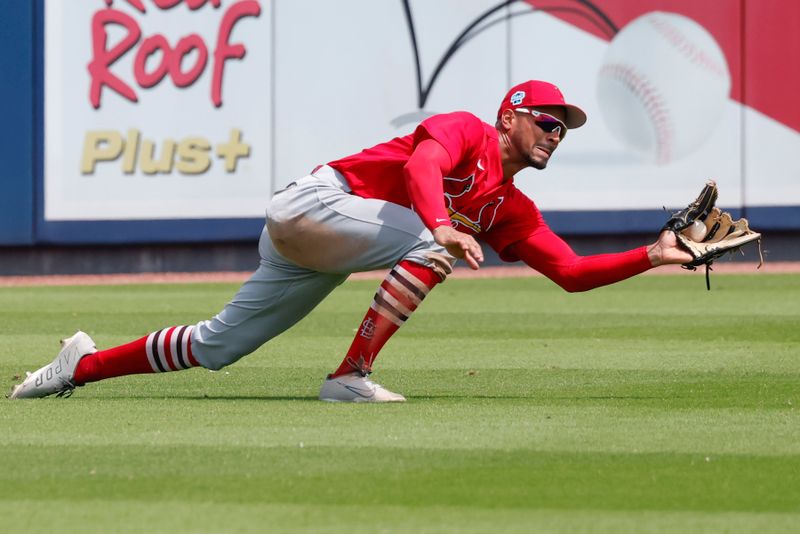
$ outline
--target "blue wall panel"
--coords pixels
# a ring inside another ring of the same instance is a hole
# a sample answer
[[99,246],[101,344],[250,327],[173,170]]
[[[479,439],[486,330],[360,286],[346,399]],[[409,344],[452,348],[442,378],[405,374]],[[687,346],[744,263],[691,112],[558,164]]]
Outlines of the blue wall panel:
[[34,69],[34,48],[36,39],[34,28],[36,2],[25,1],[3,3],[3,12],[0,18],[0,105],[2,120],[0,131],[0,244],[13,245],[32,244],[34,231],[34,155],[33,151],[34,137],[34,104],[36,95]]
[[109,221],[77,221],[40,223],[37,233],[37,242],[44,244],[65,244],[74,245],[97,244],[197,243],[202,242],[253,241],[258,239],[264,224],[264,219],[220,219],[208,220],[187,220]]

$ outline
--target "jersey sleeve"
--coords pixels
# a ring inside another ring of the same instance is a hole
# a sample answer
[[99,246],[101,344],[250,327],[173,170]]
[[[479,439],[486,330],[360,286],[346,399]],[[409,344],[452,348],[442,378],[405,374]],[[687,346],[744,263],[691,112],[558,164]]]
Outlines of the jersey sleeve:
[[499,216],[494,225],[480,236],[491,248],[497,252],[502,260],[508,262],[515,262],[521,259],[512,249],[511,245],[524,240],[535,233],[544,229],[549,229],[540,211],[533,201],[512,185],[503,199],[503,203],[499,208]]
[[428,138],[435,140],[444,147],[451,159],[451,168],[456,168],[464,159],[477,158],[485,142],[485,133],[482,121],[472,113],[460,111],[446,114],[435,115],[423,121],[416,129],[414,135],[414,146]]
[[521,260],[546,276],[568,291],[584,291],[623,280],[652,268],[645,246],[619,253],[579,256],[558,236],[551,230],[533,201],[512,186],[508,195],[509,203],[498,223],[481,236],[500,256],[504,261],[512,262]]
[[576,254],[568,244],[549,229],[543,229],[523,240],[510,245],[516,255],[528,265],[548,277],[564,289],[570,292],[586,291],[598,287],[615,283],[646,271],[653,267],[648,256],[647,247],[643,246],[624,252],[583,256]]
[[450,226],[451,222],[444,201],[444,189],[442,176],[445,169],[449,169],[449,158],[444,148],[436,140],[428,139],[418,145],[404,168],[404,172],[406,179],[406,188],[412,207],[428,229],[432,231],[439,226],[445,225]]

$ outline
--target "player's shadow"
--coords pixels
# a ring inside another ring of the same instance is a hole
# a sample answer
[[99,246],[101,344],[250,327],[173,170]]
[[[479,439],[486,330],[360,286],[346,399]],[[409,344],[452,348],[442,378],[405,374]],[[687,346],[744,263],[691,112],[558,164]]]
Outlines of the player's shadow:
[[[614,395],[602,396],[561,396],[537,395],[533,394],[531,395],[429,395],[411,396],[408,400],[422,400],[426,399],[435,400],[444,400],[448,399],[461,400],[471,399],[522,400],[527,400],[541,402],[547,402],[556,400],[561,401],[584,401],[607,400],[617,400],[621,401],[632,400],[667,400],[663,397],[659,396]],[[671,399],[677,397],[670,397]]]
[[[531,401],[537,403],[544,403],[552,401],[640,401],[667,400],[661,396],[621,395],[591,396],[559,396],[537,395],[451,395],[415,395],[407,397],[409,402],[431,400],[457,400],[461,401],[473,399],[488,400],[508,400]],[[281,395],[199,395],[154,395],[145,398],[169,400],[204,401],[262,401],[266,402],[287,401],[320,402],[316,395],[301,396]]]
[[314,401],[319,402],[318,397],[314,395],[310,396],[297,396],[273,395],[266,394],[262,395],[191,395],[171,396],[165,397],[169,399],[204,401],[210,400],[217,401],[239,401],[243,400],[252,401]]

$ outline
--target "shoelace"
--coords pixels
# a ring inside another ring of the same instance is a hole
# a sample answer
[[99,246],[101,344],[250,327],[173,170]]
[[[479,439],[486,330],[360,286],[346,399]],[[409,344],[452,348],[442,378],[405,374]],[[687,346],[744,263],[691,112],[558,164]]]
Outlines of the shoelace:
[[360,355],[358,361],[354,360],[351,356],[347,356],[346,360],[349,365],[355,370],[361,373],[365,377],[369,375],[372,371],[371,366],[372,359],[373,361],[376,355],[372,354],[369,359],[365,359],[363,355]]
[[62,389],[57,392],[56,397],[61,398],[67,398],[71,396],[77,386],[70,380],[63,378],[60,379]]

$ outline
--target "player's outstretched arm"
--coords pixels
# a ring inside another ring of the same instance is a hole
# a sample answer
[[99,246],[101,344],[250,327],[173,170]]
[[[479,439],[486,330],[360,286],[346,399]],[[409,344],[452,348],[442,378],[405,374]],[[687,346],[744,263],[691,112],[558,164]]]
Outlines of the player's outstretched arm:
[[[673,257],[673,252],[668,243],[661,240],[649,247],[644,246],[625,252],[584,256],[577,255],[568,244],[548,228],[543,228],[526,239],[511,245],[513,253],[528,265],[548,277],[568,292],[586,291],[598,287],[615,283],[646,271],[655,266],[651,260],[649,249],[653,249],[653,255],[659,261]],[[660,243],[660,248],[653,248]]]

